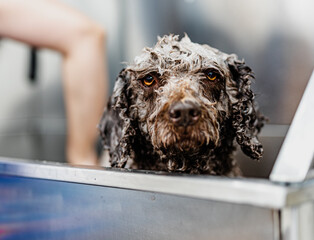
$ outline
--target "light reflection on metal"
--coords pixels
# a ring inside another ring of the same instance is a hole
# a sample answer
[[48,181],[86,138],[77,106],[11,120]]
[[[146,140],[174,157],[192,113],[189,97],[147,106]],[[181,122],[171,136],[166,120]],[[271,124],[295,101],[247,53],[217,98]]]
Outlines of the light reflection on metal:
[[263,207],[280,208],[288,204],[287,200],[289,199],[289,205],[297,203],[291,198],[296,190],[294,185],[291,189],[280,184],[274,184],[266,180],[233,178],[206,176],[176,175],[169,175],[165,173],[154,173],[148,174],[144,171],[137,171],[122,169],[101,169],[70,167],[63,164],[49,164],[37,163],[14,159],[0,158],[0,174],[15,176],[36,178],[94,185],[118,188],[153,192],[212,200],[242,204],[246,204]]
[[273,169],[270,178],[272,181],[285,182],[299,182],[304,181],[311,165],[314,154],[314,142],[313,144],[314,129],[314,70],[309,81],[299,105],[282,147],[277,158]]

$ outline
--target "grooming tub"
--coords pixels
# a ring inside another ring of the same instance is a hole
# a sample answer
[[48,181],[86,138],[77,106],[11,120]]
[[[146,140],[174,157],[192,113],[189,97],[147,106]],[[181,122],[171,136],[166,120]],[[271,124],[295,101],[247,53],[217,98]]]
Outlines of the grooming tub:
[[223,240],[227,239],[248,240],[314,240],[314,175],[311,169],[314,150],[314,76],[312,75],[294,118],[277,157],[269,178],[265,179],[251,178],[232,178],[208,176],[197,176],[139,171],[120,169],[79,167],[47,162],[37,162],[19,159],[0,158],[0,239],[112,239],[120,240],[125,239],[157,239],[204,239]]

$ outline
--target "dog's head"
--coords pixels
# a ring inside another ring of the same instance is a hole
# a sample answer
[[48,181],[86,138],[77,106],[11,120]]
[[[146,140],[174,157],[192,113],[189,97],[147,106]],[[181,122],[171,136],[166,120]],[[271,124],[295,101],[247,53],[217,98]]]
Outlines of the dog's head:
[[110,106],[118,113],[122,124],[127,124],[129,128],[134,123],[141,133],[152,145],[155,150],[165,152],[178,152],[190,154],[195,154],[204,148],[214,149],[221,146],[223,138],[235,138],[245,154],[254,159],[259,159],[262,155],[263,149],[257,138],[257,134],[262,126],[263,118],[256,110],[253,93],[250,86],[253,77],[251,69],[242,61],[238,60],[236,55],[228,55],[208,46],[194,43],[186,36],[180,40],[177,36],[169,35],[159,39],[154,48],[145,48],[141,56],[136,57],[134,62],[121,72],[115,86]]

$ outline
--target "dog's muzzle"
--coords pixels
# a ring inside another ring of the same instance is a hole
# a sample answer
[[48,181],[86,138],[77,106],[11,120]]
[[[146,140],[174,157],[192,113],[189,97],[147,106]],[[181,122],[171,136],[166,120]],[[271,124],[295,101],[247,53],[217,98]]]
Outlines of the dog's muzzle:
[[201,113],[200,107],[199,107],[194,103],[190,101],[184,101],[186,102],[179,101],[174,103],[170,106],[170,108],[168,114],[170,122],[177,126],[185,127],[196,124],[198,121],[200,117]]

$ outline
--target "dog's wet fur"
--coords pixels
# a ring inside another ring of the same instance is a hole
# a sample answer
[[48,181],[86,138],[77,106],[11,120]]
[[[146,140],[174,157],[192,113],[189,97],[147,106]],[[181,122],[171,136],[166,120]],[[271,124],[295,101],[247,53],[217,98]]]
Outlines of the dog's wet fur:
[[111,166],[123,168],[128,164],[133,169],[160,170],[198,174],[229,175],[239,175],[240,171],[233,157],[236,141],[244,153],[253,159],[262,158],[263,148],[257,137],[264,123],[264,118],[257,109],[255,101],[255,96],[251,89],[251,82],[254,77],[250,68],[234,54],[229,55],[207,45],[202,45],[191,42],[187,35],[180,40],[178,36],[169,35],[158,39],[157,44],[152,48],[145,48],[142,54],[135,58],[134,62],[121,71],[116,81],[113,93],[99,125],[99,129],[103,139],[104,149],[109,150]]

